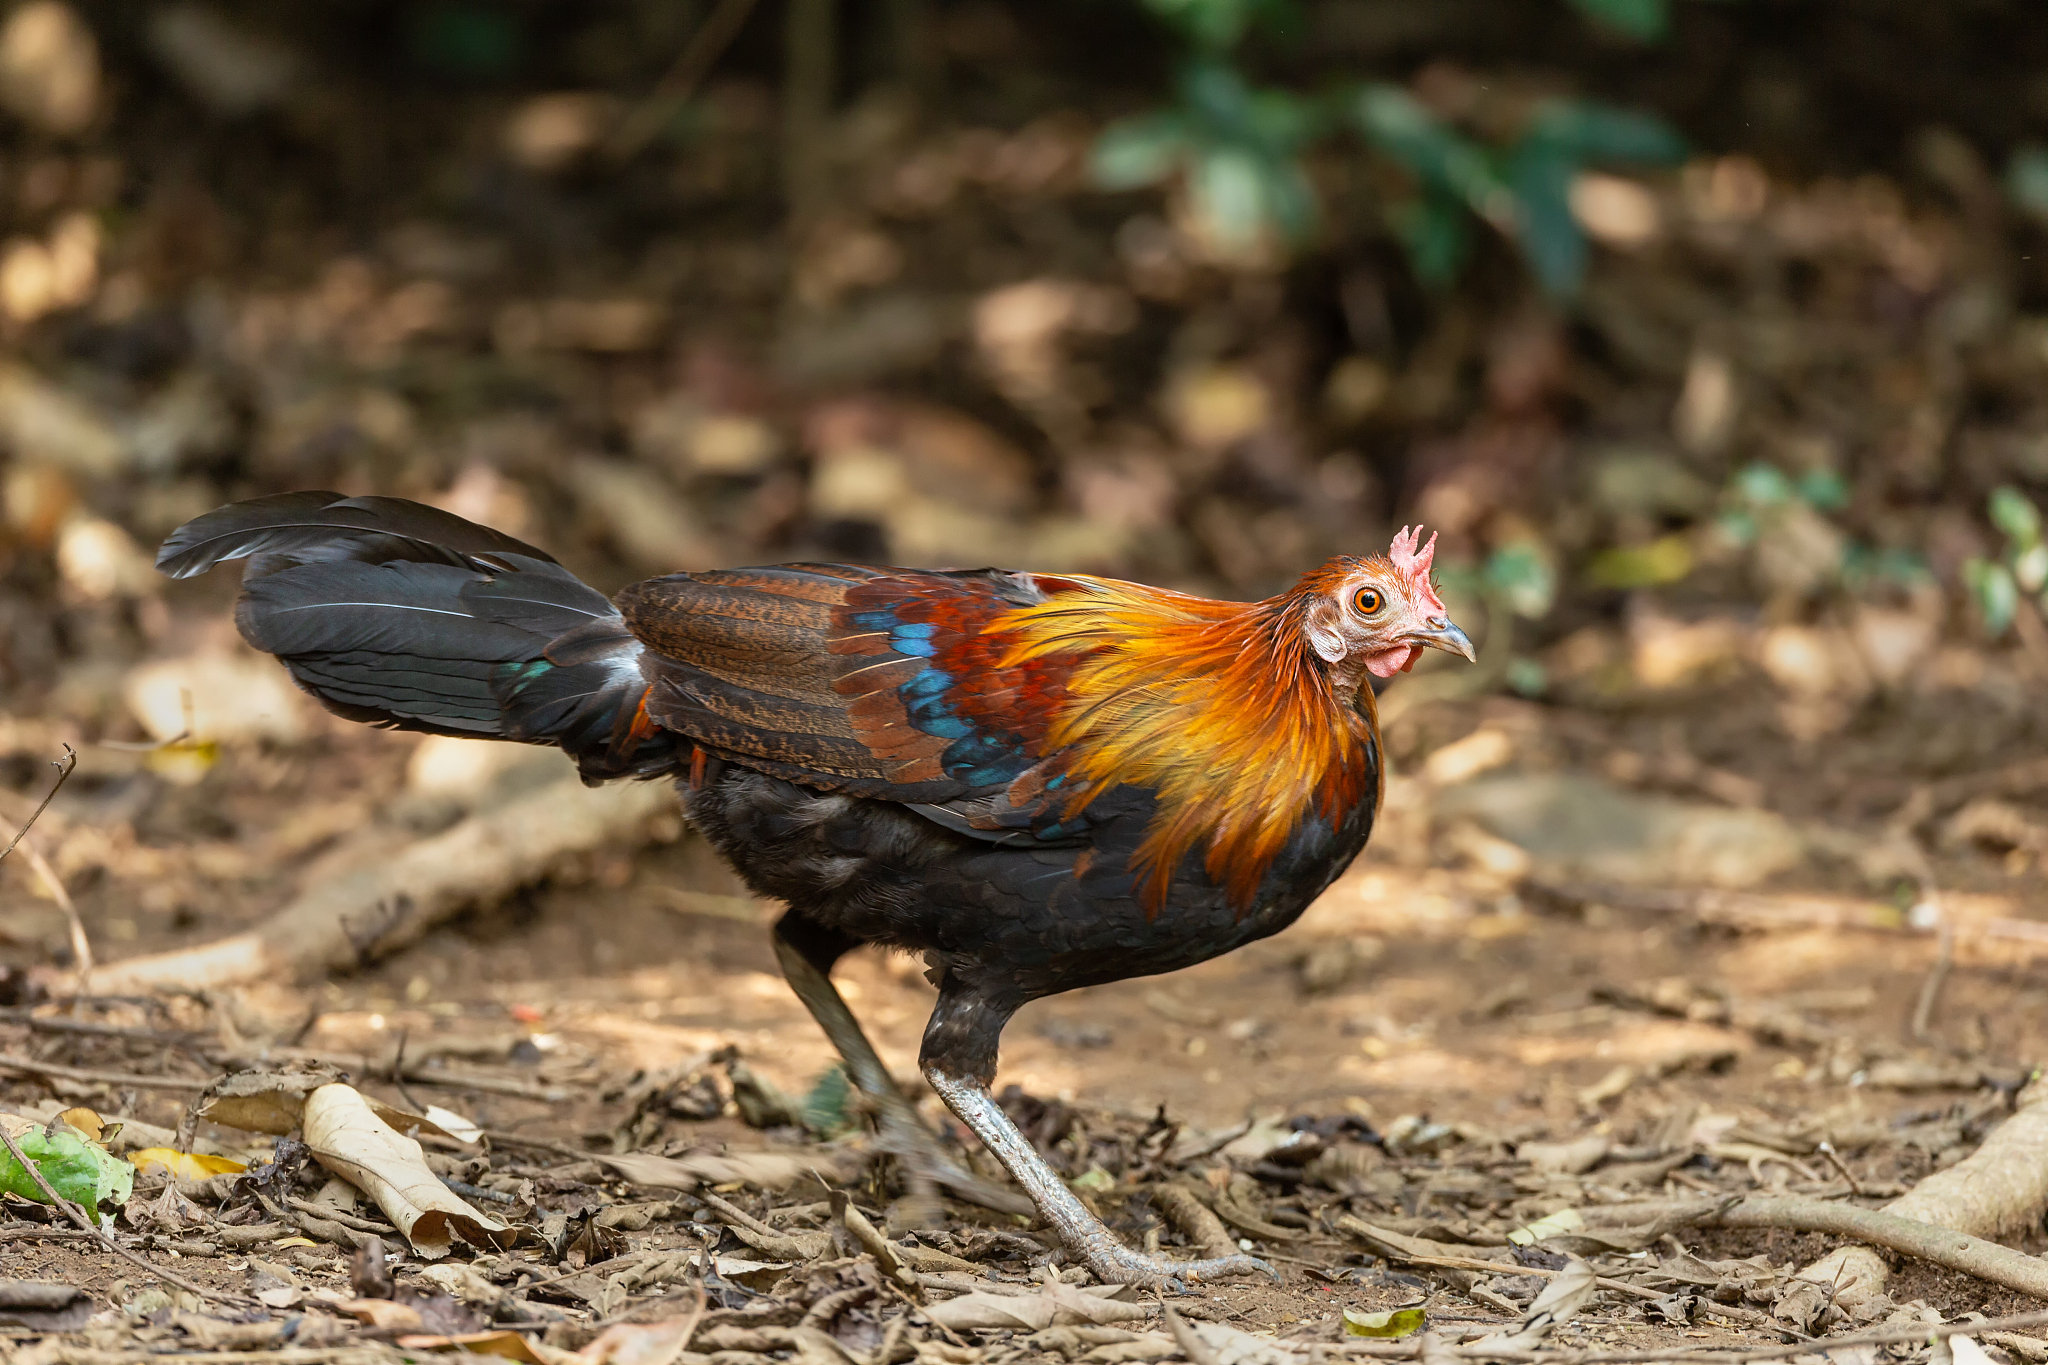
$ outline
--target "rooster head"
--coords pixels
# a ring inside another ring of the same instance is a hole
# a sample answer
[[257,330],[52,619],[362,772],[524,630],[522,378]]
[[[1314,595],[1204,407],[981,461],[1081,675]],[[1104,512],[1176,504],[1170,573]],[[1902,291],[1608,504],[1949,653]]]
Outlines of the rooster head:
[[1362,669],[1383,679],[1411,669],[1425,647],[1440,649],[1473,661],[1476,655],[1470,639],[1451,620],[1429,577],[1436,538],[1420,544],[1420,527],[1401,529],[1386,556],[1340,557],[1304,577],[1294,594],[1306,602],[1302,628],[1315,655],[1342,674]]

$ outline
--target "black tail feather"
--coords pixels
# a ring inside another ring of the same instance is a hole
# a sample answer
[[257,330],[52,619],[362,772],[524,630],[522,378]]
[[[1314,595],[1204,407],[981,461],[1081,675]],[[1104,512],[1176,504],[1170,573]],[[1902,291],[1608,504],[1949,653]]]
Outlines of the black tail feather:
[[674,767],[677,738],[648,726],[642,705],[648,685],[638,669],[642,648],[611,603],[538,549],[441,511],[397,499],[300,492],[236,504],[189,522],[166,541],[157,562],[165,572],[183,578],[232,559],[251,558],[235,619],[249,643],[280,658],[299,685],[339,715],[389,728],[560,745],[576,759],[587,780],[656,775]]

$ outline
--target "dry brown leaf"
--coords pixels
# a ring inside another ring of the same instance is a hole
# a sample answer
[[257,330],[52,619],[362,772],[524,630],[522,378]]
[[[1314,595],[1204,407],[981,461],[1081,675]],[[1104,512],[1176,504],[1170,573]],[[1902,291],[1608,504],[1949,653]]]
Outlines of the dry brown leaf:
[[347,1314],[378,1330],[400,1332],[415,1332],[424,1327],[424,1319],[417,1309],[408,1304],[389,1299],[359,1298],[333,1304],[336,1311]]
[[607,1328],[576,1354],[590,1365],[671,1365],[687,1346],[701,1313],[693,1313],[686,1318],[643,1324],[619,1323]]
[[835,1160],[826,1153],[795,1155],[778,1152],[734,1152],[722,1154],[694,1153],[676,1159],[648,1153],[631,1153],[615,1156],[593,1154],[593,1159],[609,1167],[631,1183],[651,1188],[691,1189],[701,1184],[719,1185],[742,1183],[769,1190],[782,1190],[814,1171],[829,1180],[838,1174]]
[[953,1331],[984,1328],[1036,1331],[1057,1325],[1105,1325],[1142,1319],[1149,1315],[1149,1308],[1143,1304],[1124,1302],[1054,1282],[1037,1294],[1014,1296],[977,1291],[932,1306],[925,1311],[934,1322]]
[[497,1330],[450,1335],[414,1334],[398,1336],[394,1344],[405,1350],[455,1351],[496,1356],[522,1362],[526,1365],[552,1365],[536,1352],[528,1339],[513,1330]]
[[[343,1073],[328,1064],[307,1062],[288,1070],[245,1071],[231,1074],[216,1082],[199,1101],[199,1116],[209,1122],[246,1131],[286,1135],[303,1124],[305,1102],[318,1088],[339,1082]],[[379,1118],[400,1133],[416,1131],[463,1141],[471,1140],[448,1131],[426,1116],[411,1114],[365,1096],[364,1101]]]
[[422,1256],[436,1259],[447,1254],[455,1237],[479,1247],[508,1248],[515,1238],[506,1224],[479,1211],[448,1189],[425,1163],[419,1142],[392,1129],[356,1089],[336,1082],[319,1087],[306,1097],[303,1116],[304,1140],[319,1162],[368,1194]]

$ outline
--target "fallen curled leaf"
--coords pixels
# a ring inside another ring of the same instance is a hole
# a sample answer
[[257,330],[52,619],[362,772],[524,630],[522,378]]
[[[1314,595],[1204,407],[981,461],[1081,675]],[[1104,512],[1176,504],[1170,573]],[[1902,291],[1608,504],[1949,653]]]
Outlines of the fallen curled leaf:
[[1575,1257],[1570,1259],[1566,1267],[1550,1280],[1525,1311],[1520,1323],[1511,1330],[1494,1333],[1481,1339],[1479,1345],[1517,1350],[1532,1349],[1542,1342],[1559,1326],[1570,1321],[1589,1304],[1598,1288],[1597,1276],[1584,1260]]
[[768,1152],[691,1153],[681,1157],[667,1157],[649,1153],[614,1155],[591,1154],[593,1158],[633,1184],[655,1188],[691,1189],[701,1185],[745,1184],[772,1190],[782,1190],[814,1171],[829,1180],[838,1173],[834,1158],[821,1151],[808,1155]]
[[1517,1245],[1529,1245],[1554,1236],[1582,1231],[1586,1225],[1583,1215],[1577,1210],[1568,1208],[1536,1220],[1507,1234],[1508,1242]]
[[[65,1109],[56,1115],[56,1120],[77,1130],[90,1140],[104,1145],[109,1139],[108,1126],[98,1112],[88,1107],[78,1106]],[[117,1133],[122,1125],[114,1124],[112,1129]]]
[[1107,1325],[1146,1318],[1150,1310],[1143,1304],[1123,1302],[1098,1294],[1087,1293],[1072,1286],[1057,1283],[1045,1285],[1040,1293],[1013,1296],[975,1290],[924,1310],[935,1323],[954,1331],[985,1328],[1037,1331],[1057,1325]]
[[619,1323],[607,1328],[576,1354],[590,1365],[671,1365],[686,1347],[700,1317],[700,1312],[681,1319],[642,1324]]
[[453,1351],[490,1355],[522,1362],[526,1365],[550,1365],[524,1336],[514,1331],[499,1330],[447,1335],[423,1334],[400,1335],[394,1343],[404,1350]]
[[[324,1063],[306,1062],[288,1070],[245,1071],[224,1076],[203,1094],[197,1106],[200,1118],[222,1126],[283,1136],[304,1124],[306,1102],[319,1088],[341,1081],[340,1070]],[[430,1116],[415,1115],[364,1096],[364,1101],[371,1111],[398,1133],[416,1131],[463,1141],[474,1140],[443,1128]],[[465,1121],[460,1121],[466,1129],[481,1133]]]
[[[447,1136],[463,1143],[474,1143],[482,1139],[483,1129],[464,1115],[437,1105],[427,1105],[423,1117]],[[393,1125],[402,1129],[408,1125],[400,1123]]]
[[398,1332],[417,1332],[426,1325],[419,1311],[410,1305],[389,1299],[373,1298],[358,1298],[333,1304],[336,1310],[354,1317],[365,1324],[378,1330]]
[[129,1153],[127,1158],[141,1174],[159,1170],[178,1179],[202,1180],[214,1175],[245,1172],[247,1167],[244,1163],[224,1157],[182,1152],[166,1147],[151,1147]]
[[319,1162],[369,1195],[420,1255],[434,1260],[446,1255],[457,1237],[474,1246],[502,1249],[510,1246],[516,1236],[506,1224],[477,1210],[447,1188],[426,1164],[419,1142],[398,1132],[376,1114],[361,1094],[346,1084],[333,1083],[319,1087],[306,1097],[303,1115],[304,1142]]
[[1421,1329],[1425,1322],[1425,1312],[1420,1306],[1376,1312],[1366,1312],[1347,1308],[1343,1313],[1344,1332],[1346,1336],[1389,1339],[1405,1337]]

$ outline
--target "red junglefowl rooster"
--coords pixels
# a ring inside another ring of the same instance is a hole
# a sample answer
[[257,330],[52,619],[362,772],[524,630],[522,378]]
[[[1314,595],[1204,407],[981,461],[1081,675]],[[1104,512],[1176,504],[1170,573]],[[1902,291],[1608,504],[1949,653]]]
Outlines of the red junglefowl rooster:
[[929,1178],[997,1207],[1017,1198],[966,1171],[919,1121],[827,976],[837,958],[862,943],[922,953],[939,994],[920,1052],[923,1074],[951,1111],[995,1154],[1072,1251],[1103,1281],[1166,1284],[1268,1267],[1244,1255],[1181,1262],[1129,1250],[1071,1193],[990,1097],[1000,1031],[1022,1004],[1060,991],[1188,967],[1285,928],[1365,845],[1383,787],[1371,676],[1405,672],[1427,646],[1474,658],[1429,581],[1433,544],[1404,529],[1386,557],[1337,557],[1265,602],[1226,603],[1094,576],[800,564],[670,575],[634,584],[609,601],[536,548],[425,505],[307,491],[234,504],[187,523],[162,546],[157,567],[181,579],[228,560],[249,558],[236,615],[241,633],[336,714],[386,727],[561,746],[589,781],[675,775],[689,817],[756,893],[787,903],[773,939],[784,973],[879,1111],[884,1144]]

